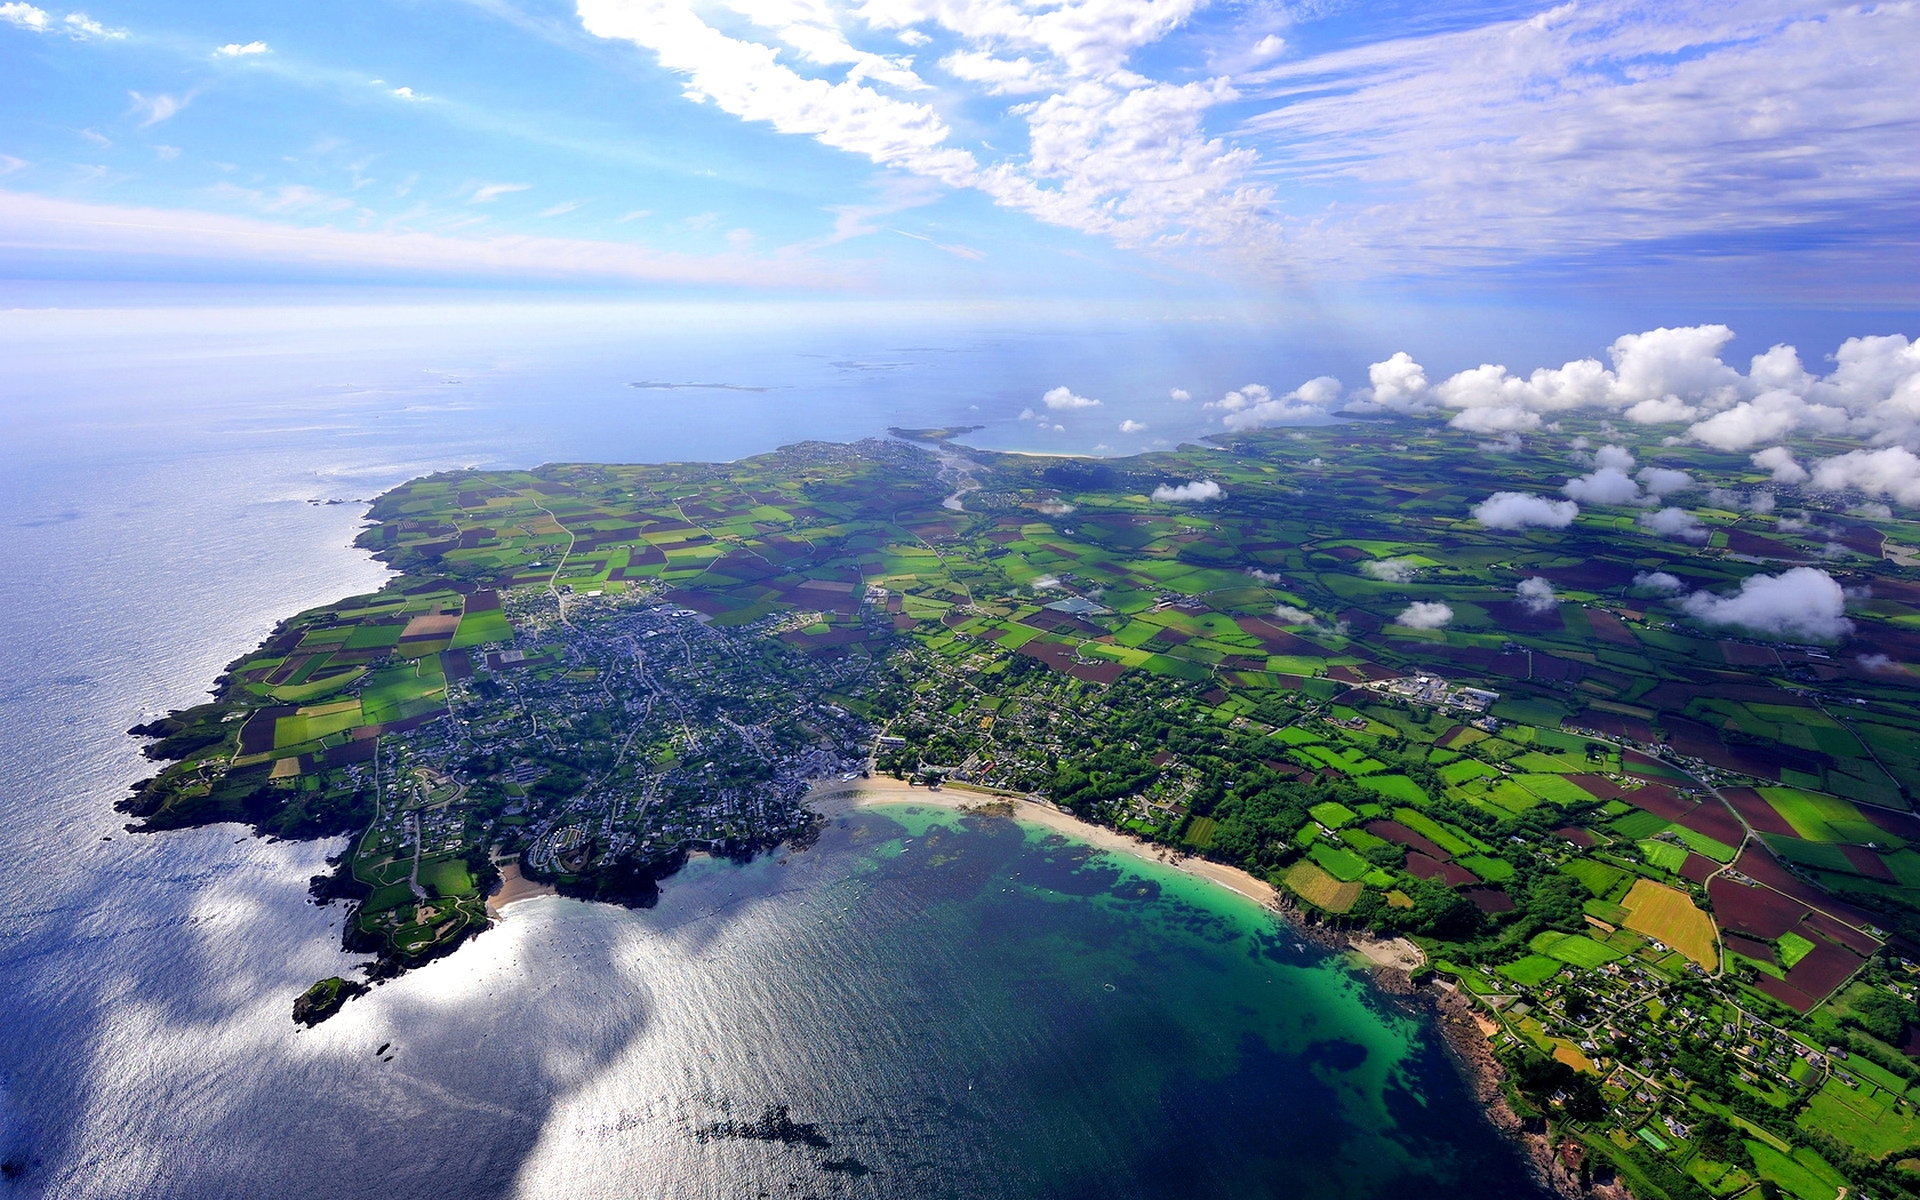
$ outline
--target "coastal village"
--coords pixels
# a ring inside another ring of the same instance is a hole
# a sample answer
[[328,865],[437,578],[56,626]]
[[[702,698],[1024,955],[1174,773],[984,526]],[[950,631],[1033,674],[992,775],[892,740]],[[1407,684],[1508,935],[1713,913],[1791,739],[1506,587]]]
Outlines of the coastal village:
[[[797,446],[731,465],[581,466],[430,476],[382,497],[362,542],[400,573],[384,590],[298,615],[230,669],[217,702],[141,728],[171,765],[126,804],[150,828],[238,819],[280,836],[347,836],[347,847],[314,894],[350,904],[349,941],[389,974],[450,951],[494,919],[486,900],[500,882],[640,904],[693,852],[738,856],[807,841],[819,823],[808,789],[872,776],[945,793],[1020,798],[1275,886],[1295,923],[1335,939],[1377,933],[1412,948],[1401,982],[1443,1002],[1501,1063],[1491,1095],[1569,1190],[1621,1187],[1643,1198],[1920,1196],[1919,819],[1910,811],[1920,766],[1910,662],[1920,657],[1920,578],[1881,549],[1920,533],[1901,521],[1850,516],[1835,498],[1783,493],[1777,510],[1704,505],[1705,545],[1660,541],[1605,510],[1566,530],[1502,532],[1466,520],[1473,499],[1520,471],[1547,487],[1565,457],[1515,458],[1498,481],[1444,429],[1363,424],[1111,462],[996,456],[898,440]],[[1703,590],[1816,557],[1872,595],[1844,648],[1705,627],[1641,581],[1657,573]],[[1760,483],[1739,456],[1642,448],[1728,490]],[[1416,482],[1390,511],[1368,501],[1371,460],[1392,453]],[[1218,485],[1203,502],[1155,500],[1166,485],[1205,477]]]

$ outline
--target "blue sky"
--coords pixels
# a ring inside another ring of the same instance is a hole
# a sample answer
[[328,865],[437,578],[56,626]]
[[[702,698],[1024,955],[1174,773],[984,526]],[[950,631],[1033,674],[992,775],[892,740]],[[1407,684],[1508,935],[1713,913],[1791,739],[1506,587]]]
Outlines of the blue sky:
[[1383,297],[1430,312],[1558,303],[1662,316],[1650,296],[1686,303],[1693,318],[1839,309],[1911,314],[1919,279],[1920,99],[1905,58],[1920,37],[1915,4],[1721,3],[1411,4],[1220,0],[347,0],[319,7],[224,1],[0,5],[0,275],[13,279],[625,289],[641,294],[818,295],[1281,304],[1307,310]]

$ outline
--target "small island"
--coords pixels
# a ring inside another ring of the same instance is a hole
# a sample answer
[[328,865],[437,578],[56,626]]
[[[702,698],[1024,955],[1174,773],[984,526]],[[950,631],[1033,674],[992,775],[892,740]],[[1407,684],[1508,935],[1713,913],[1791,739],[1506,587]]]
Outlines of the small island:
[[[1409,417],[1223,436],[1214,445],[1101,461],[977,452],[932,429],[847,445],[807,442],[732,464],[590,465],[430,475],[380,496],[359,542],[396,572],[384,588],[292,616],[222,675],[214,700],[135,727],[164,768],[122,803],[139,831],[235,821],[276,837],[345,839],[313,899],[348,906],[345,938],[373,982],[453,951],[496,919],[487,898],[503,885],[644,906],[692,852],[738,857],[805,843],[821,828],[809,789],[873,776],[1022,797],[1169,850],[1244,870],[1286,896],[1290,920],[1339,940],[1374,932],[1414,949],[1382,970],[1445,1007],[1492,1105],[1530,1138],[1543,1173],[1570,1191],[1617,1184],[1644,1198],[1920,1196],[1920,1037],[1915,1033],[1920,951],[1920,692],[1920,524],[1803,487],[1776,486],[1746,458],[1566,416],[1558,436],[1494,452],[1436,421]],[[1614,504],[1561,501],[1568,479],[1594,467],[1575,437],[1665,470],[1658,520],[1641,494]],[[295,1020],[323,1021],[366,985],[333,977],[299,997]],[[1785,581],[1800,607],[1761,604]]]

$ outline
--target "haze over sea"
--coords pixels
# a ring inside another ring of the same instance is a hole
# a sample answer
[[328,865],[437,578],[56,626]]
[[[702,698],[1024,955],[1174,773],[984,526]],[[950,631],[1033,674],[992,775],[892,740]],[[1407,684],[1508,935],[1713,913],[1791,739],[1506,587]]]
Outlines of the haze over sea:
[[[647,913],[539,898],[454,955],[382,987],[311,1032],[288,1020],[290,1000],[313,979],[350,970],[334,911],[308,905],[304,885],[338,843],[266,843],[233,826],[133,837],[110,806],[145,769],[127,725],[200,698],[222,667],[297,609],[378,586],[383,570],[349,545],[365,509],[356,502],[427,470],[577,460],[730,459],[808,437],[855,439],[898,425],[984,424],[975,445],[1110,453],[1200,433],[1199,413],[1155,398],[1326,369],[1233,328],[999,330],[848,315],[721,325],[705,312],[628,309],[520,316],[195,311],[93,320],[87,314],[11,313],[0,324],[9,429],[0,607],[9,617],[0,766],[9,799],[0,859],[1,1156],[23,1169],[0,1193],[50,1197],[551,1196],[1373,1197],[1426,1189],[1487,1198],[1533,1195],[1508,1148],[1488,1129],[1421,1018],[1382,999],[1240,899],[1149,863],[1098,854],[1014,825],[890,807],[838,818],[815,848],[741,866],[696,862]],[[1018,413],[1068,379],[1083,393],[1127,392],[1153,433],[1123,446],[1111,419],[1066,417],[1044,433]],[[701,1136],[777,1105],[818,1130],[817,1144]],[[640,390],[632,382],[731,385]]]

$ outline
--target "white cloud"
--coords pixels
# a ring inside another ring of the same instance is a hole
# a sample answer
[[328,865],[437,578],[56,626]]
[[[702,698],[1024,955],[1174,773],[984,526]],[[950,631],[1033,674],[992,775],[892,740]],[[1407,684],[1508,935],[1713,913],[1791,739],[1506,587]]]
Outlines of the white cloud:
[[1571,500],[1554,501],[1538,495],[1514,492],[1497,492],[1474,507],[1472,517],[1488,528],[1508,530],[1532,527],[1563,528],[1571,524],[1579,513],[1579,505]]
[[172,118],[190,103],[191,97],[166,94],[144,95],[138,92],[128,92],[131,102],[130,113],[138,117],[138,128],[148,128]]
[[1700,543],[1708,540],[1709,532],[1692,513],[1677,507],[1667,507],[1654,512],[1641,514],[1638,523],[1644,528],[1655,533],[1685,541]]
[[1446,625],[1452,620],[1454,613],[1450,606],[1442,602],[1428,601],[1417,601],[1404,608],[1394,619],[1394,624],[1417,629],[1437,629]]
[[1562,487],[1563,494],[1582,503],[1600,505],[1618,505],[1631,503],[1640,499],[1640,486],[1620,468],[1608,466],[1599,468],[1587,475],[1568,480]]
[[531,189],[532,185],[519,183],[491,183],[478,186],[469,197],[467,202],[471,204],[487,203],[501,196]]
[[1169,398],[1177,402],[1190,402],[1192,398],[1191,393],[1185,389],[1179,388],[1172,388],[1169,392]]
[[1144,423],[1131,419],[1127,419],[1122,421],[1118,428],[1121,433],[1133,434],[1146,431],[1149,427]]
[[1230,429],[1246,430],[1296,422],[1323,416],[1340,399],[1341,383],[1331,376],[1321,376],[1307,381],[1292,391],[1276,397],[1265,385],[1250,384],[1226,393],[1221,400],[1207,403],[1205,407],[1226,412],[1221,424]]
[[1692,488],[1696,482],[1689,473],[1677,469],[1650,466],[1639,469],[1635,477],[1651,496],[1660,497]]
[[1360,564],[1360,571],[1371,578],[1385,582],[1406,583],[1415,577],[1419,569],[1417,563],[1410,557],[1395,557],[1384,559],[1367,561]]
[[1685,584],[1677,577],[1667,572],[1654,571],[1635,573],[1632,583],[1633,588],[1664,594],[1677,594],[1685,589]]
[[30,165],[26,160],[8,154],[0,154],[0,176],[4,176],[21,170]]
[[1727,597],[1704,591],[1695,592],[1680,603],[1684,611],[1708,625],[1737,626],[1761,634],[1817,641],[1837,640],[1852,631],[1852,623],[1844,617],[1845,593],[1833,576],[1818,568],[1797,567],[1777,575],[1755,575],[1742,581],[1739,591]]
[[51,19],[46,11],[27,3],[9,2],[0,4],[0,20],[16,27],[37,32],[47,32],[51,26]]
[[1275,620],[1285,625],[1318,625],[1317,619],[1311,612],[1282,604],[1275,607],[1272,614]]
[[122,40],[128,36],[127,31],[107,27],[83,13],[73,12],[63,17],[62,30],[75,40]]
[[1224,498],[1225,493],[1218,483],[1212,480],[1197,480],[1175,486],[1165,485],[1157,486],[1150,495],[1153,501],[1188,503],[1209,501]]
[[75,41],[120,40],[128,36],[127,31],[108,27],[80,12],[70,12],[56,23],[49,12],[34,5],[15,0],[0,4],[0,22],[22,29],[38,33],[62,32]]
[[427,99],[424,95],[417,93],[409,86],[399,86],[390,89],[390,95],[400,99],[410,101],[419,101]]
[[[578,15],[589,34],[630,41],[653,52],[662,66],[681,77],[687,98],[957,188],[976,188],[1001,205],[1133,248],[1245,247],[1255,240],[1270,244],[1269,186],[1250,180],[1255,155],[1206,132],[1207,113],[1238,98],[1226,78],[1160,83],[1123,67],[1130,54],[1175,29],[1202,0],[1075,0],[1036,9],[999,0],[862,0],[838,9],[823,4],[742,2],[732,4],[724,32],[707,21],[709,9],[689,0],[579,0]],[[947,93],[991,97],[1030,93],[1037,98],[1001,111],[1026,125],[1025,154],[1005,152],[981,138],[969,149],[929,95]],[[858,48],[854,42],[877,34],[923,45],[923,25],[938,24],[960,44],[937,61],[946,78],[938,89],[924,79],[910,56]]]
[[[1900,335],[1850,338],[1834,353],[1835,370],[1821,378],[1806,371],[1792,346],[1778,345],[1752,358],[1746,375],[1720,358],[1733,332],[1718,324],[1650,330],[1617,338],[1608,349],[1611,367],[1589,357],[1520,375],[1492,362],[1457,373],[1435,385],[1423,387],[1424,372],[1403,352],[1373,367],[1373,386],[1359,393],[1359,403],[1414,412],[1433,405],[1454,411],[1449,424],[1468,432],[1505,436],[1534,431],[1558,413],[1581,408],[1613,413],[1638,424],[1687,422],[1686,438],[1727,452],[1752,450],[1800,433],[1826,437],[1857,436],[1920,450],[1920,344]],[[1782,472],[1776,482],[1794,483],[1791,456],[1776,444],[1767,449],[1766,468]],[[1630,454],[1623,465],[1596,460],[1597,467],[1633,467]],[[1609,493],[1624,493],[1607,479]]]
[[1781,446],[1775,446],[1752,454],[1750,460],[1755,467],[1769,471],[1773,482],[1790,486],[1805,482],[1809,477],[1808,473],[1794,458],[1791,452]]
[[1468,26],[1349,44],[1238,78],[1235,85],[1268,106],[1240,131],[1283,185],[1356,198],[1312,214],[1329,247],[1385,264],[1499,264],[1547,252],[1603,267],[1610,247],[1653,247],[1751,230],[1756,246],[1777,248],[1792,227],[1830,230],[1860,216],[1859,237],[1832,251],[1870,266],[1882,223],[1861,214],[1898,211],[1920,186],[1920,165],[1894,129],[1910,129],[1919,109],[1899,49],[1920,42],[1920,8],[1904,4],[1848,5],[1818,0],[1674,7],[1643,0],[1602,0],[1490,10],[1502,15]]
[[270,52],[270,47],[262,41],[253,41],[246,43],[229,43],[218,47],[215,51],[216,56],[232,58],[251,56],[266,54]]
[[1920,457],[1902,446],[1890,446],[1875,450],[1858,450],[1814,462],[1810,471],[1809,486],[1824,491],[1856,490],[1870,496],[1884,496],[1906,506],[1920,506]]
[[1064,410],[1077,410],[1100,406],[1100,400],[1079,395],[1064,385],[1052,389],[1045,393],[1041,400],[1048,409],[1059,411]]
[[1551,582],[1545,578],[1535,576],[1521,581],[1515,589],[1518,602],[1526,611],[1538,615],[1543,615],[1557,608],[1558,598]]
[[568,214],[578,210],[583,204],[579,201],[563,201],[550,206],[536,215],[542,218],[552,218]]
[[1430,411],[1432,407],[1428,392],[1428,381],[1424,368],[1403,351],[1398,351],[1385,360],[1369,365],[1369,388],[1363,392],[1363,399],[1380,408],[1398,412]]

